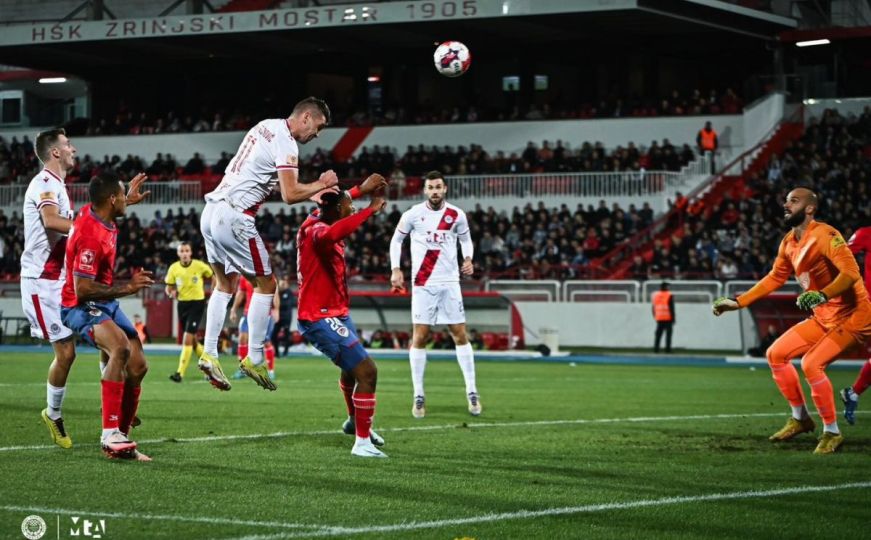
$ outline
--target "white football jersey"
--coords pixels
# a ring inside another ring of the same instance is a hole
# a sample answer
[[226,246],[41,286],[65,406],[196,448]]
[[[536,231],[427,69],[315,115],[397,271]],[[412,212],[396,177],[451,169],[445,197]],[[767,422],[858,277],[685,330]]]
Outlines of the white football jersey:
[[63,180],[50,171],[44,169],[31,180],[25,195],[23,211],[25,242],[21,260],[21,277],[40,278],[54,280],[64,279],[64,260],[67,235],[62,233],[46,229],[43,224],[40,212],[46,206],[53,206],[62,217],[73,218],[72,206]]
[[205,200],[213,203],[224,199],[237,210],[253,214],[268,197],[277,183],[279,170],[298,168],[298,146],[291,133],[286,119],[268,119],[260,122],[246,134],[237,152],[226,168],[222,181],[214,191],[206,195]]
[[[469,224],[465,212],[457,207],[446,202],[440,210],[432,210],[425,201],[412,207],[402,214],[394,235],[394,242],[401,244],[406,235],[411,235],[412,285],[419,286],[434,284],[459,282],[458,252],[457,245],[458,238],[467,241],[470,247]],[[396,250],[391,250],[391,267],[395,268],[399,266],[399,258]],[[464,252],[464,256],[472,256],[471,247],[468,254]]]

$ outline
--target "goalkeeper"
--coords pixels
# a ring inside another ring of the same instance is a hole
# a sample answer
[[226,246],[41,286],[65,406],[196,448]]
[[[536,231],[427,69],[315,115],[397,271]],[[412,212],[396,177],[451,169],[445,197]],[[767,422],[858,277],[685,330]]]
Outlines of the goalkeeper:
[[797,304],[800,309],[813,312],[810,317],[792,327],[772,344],[766,354],[776,384],[792,408],[792,415],[783,428],[768,438],[773,441],[786,441],[806,432],[814,432],[815,424],[809,415],[798,374],[790,360],[800,356],[802,370],[811,389],[811,397],[825,426],[814,453],[826,454],[835,452],[844,441],[837,424],[833,387],[825,372],[826,367],[848,349],[863,344],[871,333],[871,305],[854,257],[840,233],[833,227],[815,220],[814,216],[818,209],[818,196],[807,188],[796,188],[789,193],[784,204],[784,223],[792,229],[782,240],[771,272],[745,293],[735,298],[717,298],[712,307],[716,316],[745,307],[778,289],[794,274],[805,292],[798,295]]

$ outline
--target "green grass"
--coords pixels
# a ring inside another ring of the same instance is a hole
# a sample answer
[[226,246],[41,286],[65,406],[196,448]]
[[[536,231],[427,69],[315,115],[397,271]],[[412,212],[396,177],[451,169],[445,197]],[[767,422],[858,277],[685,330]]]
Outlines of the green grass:
[[[829,538],[866,531],[871,487],[704,501],[687,500],[664,504],[666,498],[870,482],[871,415],[860,416],[858,426],[842,425],[847,440],[841,453],[831,456],[812,456],[815,439],[809,436],[778,446],[766,438],[785,421],[786,407],[766,369],[654,367],[481,362],[477,369],[484,414],[476,420],[467,415],[460,371],[452,361],[430,362],[427,374],[427,419],[417,421],[410,416],[411,394],[407,362],[381,361],[376,425],[387,440],[388,460],[366,460],[349,456],[353,439],[338,432],[346,413],[337,385],[338,370],[325,359],[280,360],[277,393],[263,392],[249,380],[237,381],[232,391],[219,394],[191,372],[181,386],[168,380],[176,359],[153,355],[140,410],[144,424],[132,434],[153,463],[109,462],[99,453],[99,392],[96,356],[82,351],[70,377],[64,418],[76,446],[67,452],[51,446],[41,419],[48,354],[3,354],[0,360],[0,447],[37,446],[0,453],[0,538],[19,538],[23,517],[38,513],[49,523],[46,538],[63,538],[69,538],[70,515],[106,520],[106,539],[278,538],[330,534],[342,538],[759,538]],[[657,500],[651,505],[522,517],[516,512]],[[406,523],[474,518],[503,512],[512,516],[422,528],[380,531],[372,528]],[[836,389],[852,382],[854,370],[832,370]],[[641,418],[640,421],[543,423],[547,421]],[[717,414],[736,415],[722,418],[658,418]],[[369,532],[330,530],[326,527],[362,528]],[[244,439],[221,438],[234,435],[255,435]],[[184,441],[213,436],[215,441]]]

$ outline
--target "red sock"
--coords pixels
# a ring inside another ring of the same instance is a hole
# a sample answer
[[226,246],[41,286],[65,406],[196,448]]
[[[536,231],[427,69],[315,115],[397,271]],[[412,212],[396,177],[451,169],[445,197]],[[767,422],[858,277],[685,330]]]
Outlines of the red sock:
[[121,419],[119,428],[125,435],[129,434],[130,428],[138,407],[141,391],[141,386],[125,386],[121,404]]
[[343,394],[345,400],[348,413],[349,417],[355,416],[355,409],[353,400],[352,396],[353,394],[354,386],[345,386],[341,379],[339,381],[339,387]]
[[248,352],[248,345],[246,344],[239,344],[238,349],[238,356],[240,361],[244,360],[247,356]]
[[101,380],[101,396],[103,423],[103,429],[118,429],[121,418],[121,413],[122,399],[124,392],[124,383],[120,382],[105,380]]
[[370,430],[375,410],[376,403],[375,394],[354,393],[353,398],[354,412],[356,428],[356,436],[360,438],[364,438],[368,439],[370,435]]
[[268,370],[273,372],[275,368],[275,352],[274,348],[272,344],[268,342],[264,348],[264,352]]
[[871,358],[869,361],[864,364],[852,386],[853,391],[860,396],[871,384]]

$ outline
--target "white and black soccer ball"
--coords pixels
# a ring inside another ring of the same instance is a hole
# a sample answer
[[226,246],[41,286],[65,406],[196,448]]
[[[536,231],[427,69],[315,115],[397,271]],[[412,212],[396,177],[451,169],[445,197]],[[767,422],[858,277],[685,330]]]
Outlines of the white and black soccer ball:
[[434,64],[439,73],[448,77],[457,77],[462,75],[469,69],[471,62],[471,54],[467,46],[458,41],[446,41],[438,45],[434,53]]

